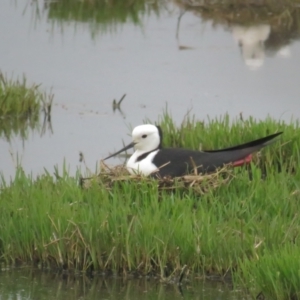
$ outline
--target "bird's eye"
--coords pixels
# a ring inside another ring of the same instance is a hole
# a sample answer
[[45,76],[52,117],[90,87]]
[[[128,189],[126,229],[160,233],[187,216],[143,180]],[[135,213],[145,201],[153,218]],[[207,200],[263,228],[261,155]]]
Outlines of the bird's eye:
[[146,138],[148,136],[145,134],[141,136],[143,137],[141,138]]

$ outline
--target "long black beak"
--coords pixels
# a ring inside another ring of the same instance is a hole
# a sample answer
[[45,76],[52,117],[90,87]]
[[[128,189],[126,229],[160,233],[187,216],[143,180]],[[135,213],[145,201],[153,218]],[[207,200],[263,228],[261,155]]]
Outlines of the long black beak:
[[108,159],[117,155],[127,150],[128,149],[133,148],[135,144],[133,141],[132,143],[131,143],[115,153],[103,159],[104,160]]

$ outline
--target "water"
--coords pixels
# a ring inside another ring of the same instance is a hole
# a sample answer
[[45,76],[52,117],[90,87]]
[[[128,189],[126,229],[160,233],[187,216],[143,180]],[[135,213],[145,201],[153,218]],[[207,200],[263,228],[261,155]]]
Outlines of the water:
[[[10,141],[2,137],[0,141],[1,156],[0,171],[8,178],[14,175],[16,163],[20,162],[27,173],[42,174],[45,168],[51,172],[56,164],[61,170],[64,160],[73,175],[79,166],[79,151],[83,152],[87,165],[93,170],[100,159],[122,146],[122,138],[126,144],[130,141],[130,128],[142,123],[146,118],[157,122],[167,105],[178,125],[188,110],[199,119],[213,118],[227,113],[236,118],[241,111],[245,117],[250,115],[262,119],[269,115],[275,118],[290,121],[291,117],[298,118],[300,113],[299,88],[300,52],[299,33],[291,26],[279,35],[273,27],[265,22],[246,27],[217,21],[212,18],[202,19],[200,14],[193,10],[184,13],[181,6],[172,2],[161,2],[157,5],[136,1],[137,7],[130,9],[120,8],[124,16],[113,8],[106,10],[100,5],[97,18],[93,19],[95,8],[84,8],[75,10],[77,6],[89,2],[74,1],[73,6],[68,2],[34,1],[12,0],[0,2],[0,60],[1,71],[9,77],[21,77],[24,73],[29,82],[40,83],[43,90],[49,92],[51,88],[55,96],[52,114],[52,131],[48,128],[42,136],[39,130],[29,132],[25,141],[17,135],[12,135]],[[112,99],[119,99],[126,93],[121,112],[112,110]],[[111,163],[120,163],[117,159]]]
[[143,278],[137,279],[111,278],[107,278],[100,276],[88,277],[84,275],[69,275],[61,273],[51,272],[45,272],[33,269],[18,269],[10,270],[0,271],[0,300],[4,299],[33,300],[37,299],[42,300],[76,299],[80,300],[89,299],[119,299],[137,300],[144,299],[167,300],[194,299],[209,300],[214,299],[223,300],[246,299],[241,291],[234,291],[228,286],[220,282],[204,282],[198,279],[183,284],[180,289],[176,284],[163,284],[156,280]]

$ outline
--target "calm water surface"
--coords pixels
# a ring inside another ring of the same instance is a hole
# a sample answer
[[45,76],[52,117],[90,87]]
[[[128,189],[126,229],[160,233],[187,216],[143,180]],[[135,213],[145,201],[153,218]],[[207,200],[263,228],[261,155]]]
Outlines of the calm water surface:
[[[1,151],[0,170],[6,178],[13,176],[17,162],[21,163],[27,173],[40,174],[45,168],[51,172],[56,164],[61,170],[64,160],[73,175],[79,166],[79,151],[83,152],[88,167],[94,170],[97,161],[122,146],[122,138],[126,144],[130,139],[130,127],[141,123],[147,118],[156,122],[167,105],[178,125],[188,110],[199,119],[214,118],[227,112],[234,118],[241,113],[263,119],[268,115],[278,119],[290,120],[292,115],[296,119],[300,114],[299,88],[300,76],[300,53],[299,32],[291,26],[279,35],[271,24],[258,22],[250,26],[221,22],[208,18],[204,19],[193,9],[184,12],[182,6],[174,2],[161,1],[156,5],[147,2],[139,12],[139,8],[119,16],[113,8],[107,11],[102,6],[97,10],[100,16],[94,19],[96,8],[75,8],[90,1],[74,1],[73,5],[68,1],[44,1],[6,0],[0,2],[0,71],[10,77],[16,78],[25,75],[29,83],[40,83],[42,90],[49,92],[51,87],[55,97],[52,113],[52,131],[48,125],[42,135],[40,129],[28,131],[28,138],[24,140],[16,133],[7,138],[0,136],[0,147]],[[124,93],[128,94],[122,104],[122,112],[112,110],[112,99],[120,99]],[[117,158],[111,163],[120,163]]]
[[219,282],[203,282],[197,279],[182,285],[180,290],[176,284],[162,284],[155,280],[139,279],[106,278],[99,276],[91,277],[60,274],[53,272],[43,272],[38,270],[28,269],[21,269],[17,270],[12,270],[0,271],[0,299],[39,300],[55,300],[76,299],[80,300],[87,299],[133,300],[145,299],[152,300],[181,300],[179,299],[208,300],[214,299],[223,300],[246,299],[241,291],[234,291],[224,284]]

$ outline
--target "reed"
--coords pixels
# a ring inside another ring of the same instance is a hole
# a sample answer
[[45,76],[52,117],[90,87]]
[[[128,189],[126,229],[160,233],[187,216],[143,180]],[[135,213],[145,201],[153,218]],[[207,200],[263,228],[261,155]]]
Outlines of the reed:
[[9,141],[13,135],[19,135],[22,139],[26,138],[29,129],[33,130],[40,127],[40,114],[42,110],[44,113],[44,120],[51,115],[51,108],[54,96],[51,92],[49,93],[42,92],[39,85],[34,84],[30,85],[27,82],[26,77],[23,77],[22,80],[16,79],[17,80],[9,79],[0,72],[0,137],[3,136]]
[[42,99],[42,94],[38,92],[38,85],[34,85],[29,88],[25,77],[21,80],[9,80],[0,72],[0,117],[25,114],[34,114],[35,112],[40,110]]
[[[299,163],[300,128],[297,122],[288,124],[270,119],[260,121],[253,118],[230,120],[228,116],[208,121],[196,121],[193,117],[187,118],[178,129],[169,115],[165,114],[159,122],[164,131],[164,145],[169,146],[181,146],[206,149],[232,145],[281,130],[285,132],[277,142],[263,149],[249,168],[234,169],[228,182],[206,190],[200,194],[192,188],[166,190],[160,189],[157,180],[146,178],[132,181],[130,177],[117,181],[108,187],[106,182],[92,181],[88,189],[82,189],[79,184],[80,175],[71,178],[66,170],[54,177],[47,171],[36,179],[24,173],[20,167],[15,176],[9,183],[2,178],[0,196],[0,258],[5,263],[31,262],[42,267],[84,271],[143,275],[151,274],[163,279],[179,279],[183,268],[188,267],[187,273],[199,274],[204,277],[215,275],[225,279],[234,274],[234,283],[257,293],[262,292],[273,299],[285,299],[298,293],[298,262],[296,254],[300,244],[298,234],[300,223],[299,215],[299,186],[300,172],[297,167]],[[281,278],[285,280],[281,285],[277,284]]]
[[[164,5],[156,0],[150,3],[144,0],[136,0],[132,1],[127,0],[91,1],[86,0],[82,1],[70,0],[63,0],[49,3],[48,17],[54,24],[58,23],[61,27],[65,26],[65,21],[69,21],[73,20],[88,23],[91,33],[92,38],[95,38],[99,33],[108,32],[112,33],[118,31],[124,23],[129,22],[137,26],[142,26],[143,17],[153,13],[159,16],[159,9]],[[40,4],[36,3],[37,7]]]
[[[299,245],[287,240],[287,243],[283,242],[274,249],[270,247],[264,251],[263,255],[252,260],[248,260],[241,262],[239,271],[236,275],[236,280],[249,288],[249,282],[251,282],[251,289],[248,289],[253,296],[259,295],[266,296],[271,299],[300,299],[300,293],[299,288],[300,284],[299,269],[300,271],[299,256]],[[294,227],[292,229],[296,238],[297,234]]]

